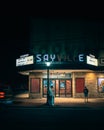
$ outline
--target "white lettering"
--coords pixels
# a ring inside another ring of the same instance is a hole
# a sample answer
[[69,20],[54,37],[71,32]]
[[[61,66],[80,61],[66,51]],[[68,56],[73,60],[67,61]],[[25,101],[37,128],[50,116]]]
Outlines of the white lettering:
[[52,60],[53,62],[55,58],[55,53],[53,56],[51,53],[50,57]]
[[36,57],[36,62],[42,62],[43,61],[44,62],[55,61],[56,55],[54,54],[49,54],[51,55],[47,54],[43,54],[45,55],[39,54],[37,54]]
[[79,54],[79,61],[82,62],[84,61],[84,55],[83,54]]
[[49,57],[48,54],[45,54],[43,57],[43,61],[49,61]]
[[37,54],[36,57],[36,59],[37,57],[36,62],[41,62],[41,54]]

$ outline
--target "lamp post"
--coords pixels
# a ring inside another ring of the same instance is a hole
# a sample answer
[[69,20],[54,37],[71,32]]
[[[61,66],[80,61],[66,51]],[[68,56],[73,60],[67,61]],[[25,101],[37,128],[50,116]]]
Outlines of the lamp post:
[[47,103],[45,104],[49,105],[49,95],[48,91],[49,93],[49,86],[50,88],[49,84],[50,86],[49,81],[49,66],[52,64],[50,62],[46,62],[47,70]]

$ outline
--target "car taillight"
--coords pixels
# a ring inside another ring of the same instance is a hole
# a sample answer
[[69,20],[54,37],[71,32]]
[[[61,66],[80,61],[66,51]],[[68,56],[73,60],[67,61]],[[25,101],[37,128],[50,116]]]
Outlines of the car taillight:
[[4,98],[5,97],[5,93],[4,92],[0,92],[0,98]]

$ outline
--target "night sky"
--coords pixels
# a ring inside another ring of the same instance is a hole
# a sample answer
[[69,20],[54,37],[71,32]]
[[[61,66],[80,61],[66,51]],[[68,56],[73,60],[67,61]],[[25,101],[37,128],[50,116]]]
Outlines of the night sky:
[[27,53],[28,49],[28,17],[24,16],[1,16],[0,25],[0,62],[0,83],[9,84],[14,84],[20,81],[17,81],[22,77],[17,73],[16,68],[16,58],[17,58],[21,55]]
[[[18,74],[16,70],[16,58],[20,58],[18,57],[23,54],[27,54],[29,50],[29,16],[0,16],[0,62],[0,83],[14,84],[18,82],[22,78],[20,77],[24,78]],[[61,15],[55,15],[57,16],[51,15],[53,16],[45,15],[35,16],[33,17],[40,18],[38,17],[45,18],[54,18],[71,19],[80,19],[96,21],[102,21],[102,23],[104,22],[104,18],[103,17],[98,15],[96,17],[95,13],[93,16],[92,14],[90,15],[85,16],[79,15],[75,16],[71,15],[72,16],[66,15],[67,16]]]

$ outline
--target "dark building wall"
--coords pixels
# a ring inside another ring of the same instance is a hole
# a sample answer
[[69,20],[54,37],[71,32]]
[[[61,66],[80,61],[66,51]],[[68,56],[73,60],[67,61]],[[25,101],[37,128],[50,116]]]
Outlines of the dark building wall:
[[60,52],[64,51],[65,53],[69,52],[76,53],[83,52],[87,53],[91,53],[95,55],[98,55],[98,49],[101,48],[99,42],[101,41],[101,37],[98,35],[103,32],[101,32],[101,23],[97,22],[97,21],[79,20],[70,19],[54,18],[31,18],[30,27],[30,49],[32,53],[53,53],[51,52],[55,53],[59,51]]

